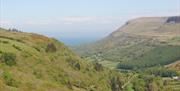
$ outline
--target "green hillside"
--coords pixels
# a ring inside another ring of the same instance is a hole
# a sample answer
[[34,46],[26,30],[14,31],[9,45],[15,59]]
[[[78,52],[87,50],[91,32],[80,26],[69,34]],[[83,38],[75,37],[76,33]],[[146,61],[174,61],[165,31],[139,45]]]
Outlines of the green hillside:
[[157,47],[144,54],[140,55],[140,57],[139,57],[134,60],[135,62],[132,63],[131,61],[125,61],[119,64],[118,67],[118,68],[123,69],[136,69],[144,67],[145,68],[154,66],[159,65],[164,65],[172,63],[180,59],[180,46],[159,46],[161,47]]
[[18,31],[8,31],[1,28],[0,31],[0,91],[111,91],[112,87],[111,84],[119,84],[110,80],[113,78],[123,78],[122,81],[126,81],[126,76],[115,71],[112,71],[102,67],[100,64],[95,63],[91,63],[84,61],[70,50],[62,43],[52,38],[48,38],[44,36],[36,34],[30,33],[26,33]]
[[[6,30],[1,28],[0,31],[0,91],[165,91],[166,88],[171,89],[180,85],[178,81],[172,81],[165,86],[163,78],[158,75],[153,75],[148,72],[147,73],[143,73],[127,72],[121,73],[118,71],[105,68],[100,64],[96,62],[90,62],[79,57],[74,53],[67,47],[62,43],[52,38],[49,38],[41,35],[30,33],[26,33],[18,31]],[[171,84],[175,82],[175,85]],[[174,74],[173,72],[169,75]],[[172,89],[168,91],[173,91]]]
[[180,16],[177,16],[172,18],[170,17],[146,17],[134,19],[129,21],[124,25],[108,36],[101,40],[94,43],[92,43],[84,45],[77,46],[73,48],[78,54],[85,58],[93,61],[97,61],[105,66],[112,68],[125,69],[142,69],[157,66],[163,66],[174,62],[179,60],[180,58],[180,25],[179,20],[178,20]]

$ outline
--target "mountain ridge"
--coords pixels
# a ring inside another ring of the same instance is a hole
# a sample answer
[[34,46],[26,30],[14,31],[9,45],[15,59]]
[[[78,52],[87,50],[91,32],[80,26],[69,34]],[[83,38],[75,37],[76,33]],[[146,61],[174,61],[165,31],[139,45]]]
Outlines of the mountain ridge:
[[[140,60],[139,58],[143,57],[142,55],[145,53],[151,53],[150,51],[158,52],[154,50],[157,48],[169,48],[170,48],[168,52],[172,51],[174,49],[170,47],[173,46],[177,46],[177,52],[179,52],[180,40],[179,42],[180,34],[180,27],[179,18],[180,16],[173,16],[171,17],[153,17],[139,18],[128,21],[127,23],[112,33],[108,36],[97,42],[85,45],[80,46],[75,48],[75,51],[84,57],[91,58],[89,59],[102,60],[99,62],[107,61],[111,61],[120,62],[120,64],[127,61],[134,62],[131,60],[136,59]],[[165,57],[165,53],[160,56]],[[158,50],[163,52],[163,50]],[[148,64],[143,64],[146,65]]]

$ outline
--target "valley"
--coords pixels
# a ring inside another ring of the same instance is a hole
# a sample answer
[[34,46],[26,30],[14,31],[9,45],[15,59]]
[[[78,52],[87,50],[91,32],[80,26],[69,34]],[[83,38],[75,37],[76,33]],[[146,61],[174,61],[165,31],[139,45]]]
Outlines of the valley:
[[180,0],[0,0],[0,91],[180,91]]
[[[87,44],[72,48],[72,49],[76,51],[73,51],[67,46],[63,43],[53,38],[49,38],[45,36],[33,33],[28,33],[16,30],[10,30],[0,28],[0,91],[179,91],[180,89],[179,78],[175,79],[180,76],[179,70],[180,46],[179,23],[167,24],[166,23],[159,28],[151,32],[149,31],[153,25],[148,28],[149,25],[153,22],[157,23],[157,21],[143,18],[143,25],[145,21],[147,23],[144,31],[134,28],[133,27],[134,31],[128,31],[130,22],[123,26],[123,30],[120,29],[114,32],[107,37],[103,39],[92,44]],[[136,24],[138,25],[139,20],[135,20]],[[160,30],[164,32],[161,35]],[[167,31],[165,27],[169,28]],[[138,32],[133,32],[136,30]]]
[[[124,73],[129,73],[134,72],[140,76],[149,74],[162,77],[164,82],[167,82],[168,85],[166,85],[167,89],[165,90],[170,91],[176,91],[180,90],[179,86],[180,86],[179,82],[180,82],[179,80],[175,80],[170,77],[176,76],[180,73],[179,69],[180,49],[180,16],[174,16],[172,17],[145,17],[132,20],[128,21],[127,23],[108,36],[101,40],[96,42],[78,46],[72,48],[75,52],[82,56],[82,58],[89,60],[98,62],[99,63],[108,68],[117,70]],[[140,90],[135,89],[135,90],[136,91],[143,91],[145,90]],[[130,89],[126,91],[134,91],[134,90]],[[130,88],[131,88],[131,84],[129,84]],[[159,91],[157,90],[152,90],[155,91]]]

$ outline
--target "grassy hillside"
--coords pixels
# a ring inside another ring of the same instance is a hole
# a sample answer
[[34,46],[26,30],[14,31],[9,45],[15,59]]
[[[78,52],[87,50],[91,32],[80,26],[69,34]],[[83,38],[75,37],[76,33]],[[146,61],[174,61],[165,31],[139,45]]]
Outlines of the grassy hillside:
[[96,63],[91,63],[84,61],[71,51],[62,43],[54,39],[50,38],[40,35],[31,33],[27,33],[16,31],[8,31],[1,28],[0,31],[0,91],[111,91],[112,88],[111,84],[117,84],[116,82],[112,82],[111,79],[118,77],[119,79],[123,78],[122,81],[125,81],[126,77],[118,72],[109,70]]
[[180,59],[180,29],[180,25],[179,20],[174,17],[171,19],[173,17],[143,17],[145,18],[140,18],[128,21],[124,26],[120,27],[120,28],[103,39],[94,43],[78,46],[73,49],[83,57],[92,60],[97,61],[108,67],[114,68],[127,69],[141,69],[149,67],[157,66],[162,65],[166,65],[176,61]]
[[[149,73],[145,74],[130,72],[126,73],[121,73],[117,71],[113,70],[109,70],[108,68],[104,68],[100,63],[94,62],[92,63],[82,59],[75,54],[70,50],[62,43],[52,38],[48,38],[44,36],[36,34],[30,33],[26,33],[18,31],[9,31],[1,28],[0,31],[0,91],[165,91],[166,87],[170,89],[175,86],[168,82],[167,86],[163,85],[165,81],[158,75],[153,75]],[[167,91],[173,91],[172,89]]]

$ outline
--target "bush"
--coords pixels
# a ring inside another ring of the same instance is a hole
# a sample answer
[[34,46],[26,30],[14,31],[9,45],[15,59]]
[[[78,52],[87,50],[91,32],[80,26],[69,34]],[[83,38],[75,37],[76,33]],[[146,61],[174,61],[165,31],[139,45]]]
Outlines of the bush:
[[103,71],[103,66],[100,64],[96,62],[94,64],[94,69],[97,71]]
[[43,75],[42,74],[41,70],[34,70],[33,73],[36,77],[38,79],[42,78]]
[[2,41],[2,43],[6,44],[10,43],[7,41]]
[[41,51],[39,48],[35,47],[34,48],[35,50],[39,52]]
[[15,62],[16,58],[16,55],[12,53],[3,53],[1,57],[1,58],[6,65],[12,66],[16,64],[16,60]]
[[57,50],[56,46],[52,43],[51,43],[47,45],[46,52],[56,52]]
[[10,74],[10,73],[5,71],[3,74],[3,77],[5,81],[5,84],[9,86],[16,87],[18,86],[18,84],[13,78],[12,74]]
[[69,89],[73,89],[72,84],[69,80],[67,83],[68,84],[66,84]]
[[20,51],[21,51],[21,48],[19,46],[13,45],[14,48]]
[[80,70],[81,68],[80,64],[78,63],[76,63],[75,66],[76,69]]
[[3,53],[0,49],[0,54],[2,54]]

